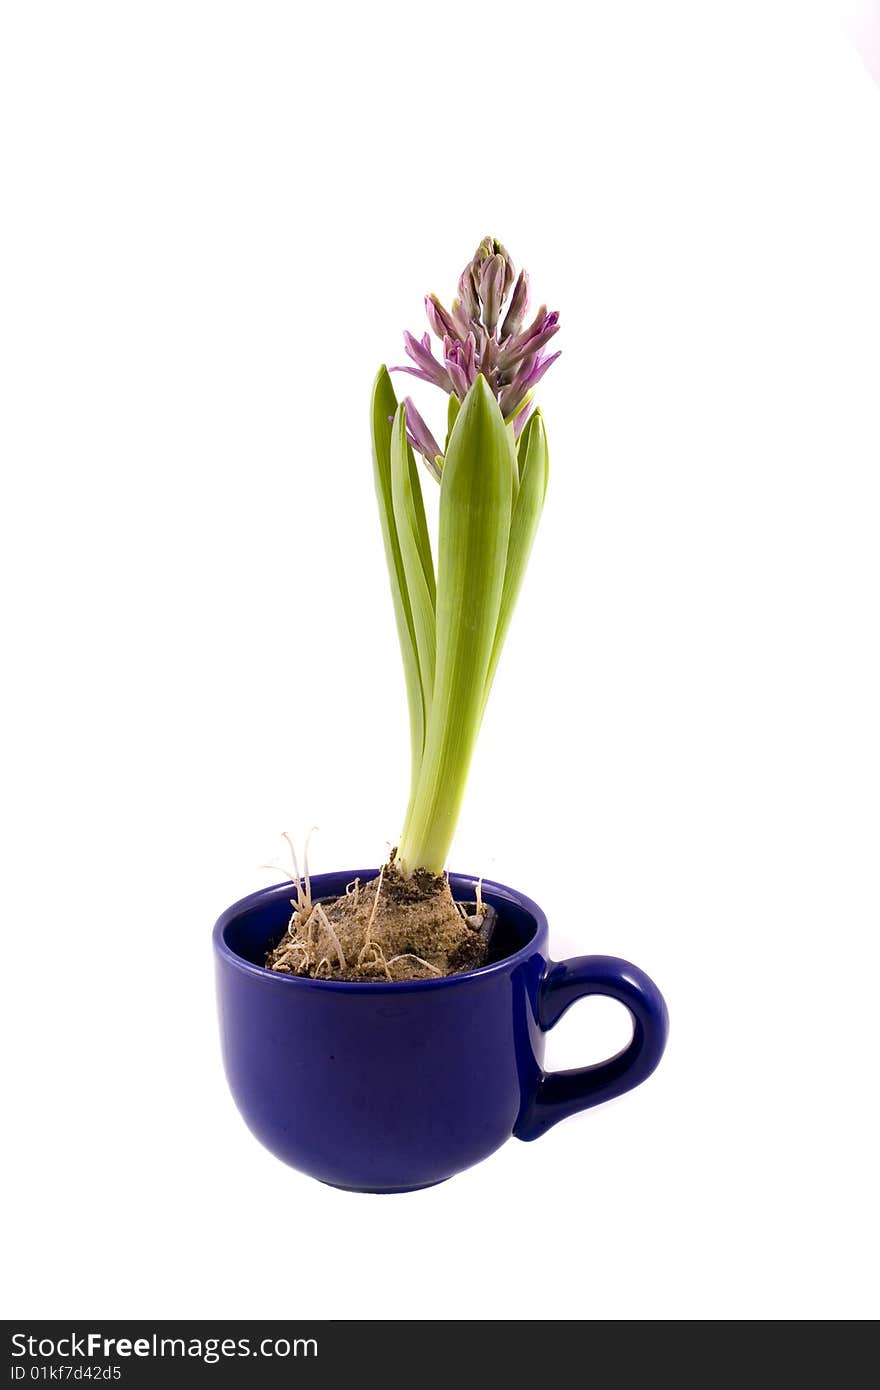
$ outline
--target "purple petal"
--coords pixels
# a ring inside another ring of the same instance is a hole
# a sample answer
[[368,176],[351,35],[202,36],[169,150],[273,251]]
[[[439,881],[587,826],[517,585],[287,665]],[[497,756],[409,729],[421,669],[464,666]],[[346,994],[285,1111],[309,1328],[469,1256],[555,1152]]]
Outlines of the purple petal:
[[455,328],[455,335],[463,340],[471,330],[472,322],[468,317],[467,313],[460,299],[456,298],[452,301],[451,315]]
[[528,350],[529,354],[537,353],[545,346],[559,330],[558,319],[558,315],[550,315],[543,330],[532,339],[528,345]]
[[496,250],[502,257],[504,261],[504,279],[502,297],[506,297],[509,292],[516,278],[516,268],[509,254],[500,242],[496,242]]
[[508,370],[513,366],[540,351],[559,330],[559,316],[557,312],[550,313],[542,306],[529,328],[506,342],[500,358],[502,368]]
[[503,299],[505,274],[506,267],[504,258],[496,254],[484,263],[480,277],[480,296],[482,303],[482,320],[489,335],[494,334],[497,326]]
[[411,333],[405,332],[404,339],[406,353],[426,379],[432,382],[448,392],[452,387],[447,373],[441,364],[434,358],[431,348],[429,335],[426,333],[420,343]]
[[543,377],[552,365],[561,355],[561,351],[558,351],[542,359],[537,359],[531,366],[527,374],[528,385],[530,389],[536,385]]
[[[437,385],[433,375],[430,376],[420,369],[403,365],[397,365],[388,368],[389,373],[399,373],[408,374],[420,380],[432,385]],[[445,386],[443,389],[448,390]]]
[[447,364],[448,373],[453,384],[454,393],[463,401],[469,389],[467,379],[465,373],[457,363],[449,360]]
[[459,280],[458,289],[460,303],[464,314],[468,320],[479,320],[480,306],[474,277],[470,266],[463,271]]
[[503,263],[503,282],[501,294],[502,300],[508,293],[516,277],[516,272],[514,264],[508,252],[501,242],[492,237],[484,237],[480,243],[469,265],[476,286],[480,285],[481,276],[487,262],[497,257]]
[[486,336],[484,329],[482,332],[483,340],[478,346],[477,356],[478,368],[489,379],[494,375],[497,365],[499,349],[495,338]]
[[530,401],[525,408],[523,408],[515,418],[514,423],[514,436],[518,440],[528,420],[531,416],[535,408],[535,401]]
[[515,381],[501,391],[499,402],[503,413],[508,420],[514,413],[528,394],[538,383],[561,354],[557,352],[544,359],[538,358],[525,364],[516,377]]
[[444,341],[444,353],[446,368],[457,394],[462,400],[477,376],[476,341],[472,332],[464,342],[446,337]]
[[474,281],[478,284],[482,267],[485,262],[495,254],[495,242],[493,237],[484,237],[479,244],[470,263],[470,268],[474,275]]
[[436,336],[442,341],[445,336],[458,336],[458,330],[455,322],[450,314],[435,295],[428,295],[425,300],[426,313],[431,328]]
[[441,450],[428,427],[410,397],[406,397],[403,403],[405,407],[407,432],[409,441],[413,448],[424,457],[432,471],[439,477],[439,472],[436,467],[436,458],[441,455]]
[[518,277],[502,327],[500,337],[504,339],[514,336],[520,332],[528,303],[528,274],[523,270]]

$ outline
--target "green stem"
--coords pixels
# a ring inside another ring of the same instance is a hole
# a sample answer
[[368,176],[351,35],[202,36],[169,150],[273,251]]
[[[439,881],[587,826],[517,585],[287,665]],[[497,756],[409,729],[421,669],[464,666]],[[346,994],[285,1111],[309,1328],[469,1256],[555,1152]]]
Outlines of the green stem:
[[516,455],[499,407],[482,375],[467,396],[452,429],[441,482],[436,610],[436,671],[420,769],[398,849],[398,863],[405,874],[422,867],[438,874],[443,871],[458,819],[481,720],[501,605],[516,474]]

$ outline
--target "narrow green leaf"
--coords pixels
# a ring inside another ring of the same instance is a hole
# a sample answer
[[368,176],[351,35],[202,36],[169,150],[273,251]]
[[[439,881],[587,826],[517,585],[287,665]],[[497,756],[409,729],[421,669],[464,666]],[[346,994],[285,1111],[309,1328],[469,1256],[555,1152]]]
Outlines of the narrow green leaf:
[[391,446],[391,483],[394,518],[408,595],[417,655],[425,719],[429,718],[434,683],[436,642],[435,619],[435,579],[420,482],[413,454],[406,437],[406,409],[404,404],[399,404],[392,427]]
[[519,442],[518,457],[520,482],[513,509],[502,596],[491,658],[489,665],[483,700],[484,707],[489,694],[497,665],[518,596],[541,515],[548,481],[548,454],[546,434],[540,412],[536,412],[526,424]]
[[522,413],[528,409],[534,397],[534,390],[532,389],[526,393],[512,414],[506,417],[507,423],[513,426]]
[[506,426],[511,447],[515,461],[512,478],[512,504],[515,505],[520,483],[520,473],[521,463],[517,448],[517,443],[515,430],[513,422],[507,421]]
[[405,873],[422,866],[438,874],[443,869],[460,810],[468,772],[482,716],[485,689],[496,634],[504,584],[516,459],[510,436],[497,403],[483,376],[479,376],[468,394],[452,430],[441,483],[436,608],[436,675],[419,779],[397,853]]
[[460,410],[461,403],[454,394],[450,394],[448,399],[447,416],[447,422],[446,449],[448,449],[450,437]]
[[394,513],[391,473],[392,420],[397,411],[398,403],[387,370],[383,365],[378,374],[373,389],[371,408],[371,426],[374,478],[391,587],[393,603],[405,676],[411,735],[411,798],[415,791],[424,743],[426,721],[414,622]]

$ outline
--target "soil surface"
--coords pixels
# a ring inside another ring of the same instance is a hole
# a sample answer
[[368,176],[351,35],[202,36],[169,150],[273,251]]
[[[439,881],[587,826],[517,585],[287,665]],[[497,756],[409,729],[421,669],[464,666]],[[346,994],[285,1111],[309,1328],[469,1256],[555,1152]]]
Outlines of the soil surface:
[[265,967],[284,973],[348,981],[428,979],[474,969],[485,963],[488,947],[483,927],[486,906],[470,904],[465,907],[455,904],[446,878],[419,871],[405,879],[390,864],[377,878],[365,883],[355,880],[339,898],[312,903],[307,885],[292,902],[293,911],[288,927],[278,944],[266,955]]

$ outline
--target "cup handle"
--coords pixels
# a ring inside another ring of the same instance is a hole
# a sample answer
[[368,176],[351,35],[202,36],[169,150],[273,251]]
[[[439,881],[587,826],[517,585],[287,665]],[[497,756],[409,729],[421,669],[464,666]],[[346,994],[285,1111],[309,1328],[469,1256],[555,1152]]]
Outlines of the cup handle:
[[668,1034],[668,1013],[661,991],[645,973],[625,960],[609,956],[595,955],[573,958],[551,966],[541,984],[538,1005],[538,1023],[543,1032],[552,1028],[576,999],[597,995],[613,998],[630,1010],[634,1033],[628,1045],[614,1057],[597,1064],[573,1070],[542,1074],[531,1102],[524,1107],[513,1133],[526,1142],[537,1138],[562,1119],[613,1098],[641,1084],[654,1071],[664,1052]]

